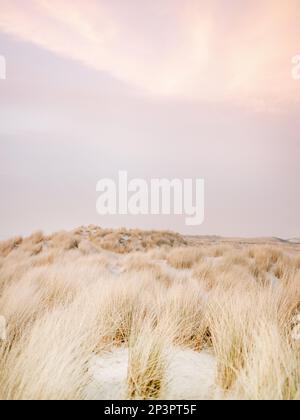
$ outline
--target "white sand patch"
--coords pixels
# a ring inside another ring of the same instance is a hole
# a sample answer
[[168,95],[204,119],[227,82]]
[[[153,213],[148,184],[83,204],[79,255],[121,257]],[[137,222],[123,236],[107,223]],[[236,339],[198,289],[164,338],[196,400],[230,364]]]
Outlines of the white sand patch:
[[100,357],[93,357],[90,362],[90,367],[89,372],[92,377],[90,384],[86,387],[85,394],[86,399],[91,400],[104,400],[109,399],[113,400],[120,399],[124,399],[126,395],[126,388],[128,365],[128,349],[114,349],[114,351],[105,353]]
[[169,265],[166,261],[162,260],[154,260],[153,262],[158,264],[163,269],[165,273],[171,277],[173,279],[184,279],[192,276],[192,269],[177,269]]
[[280,281],[273,273],[268,273],[270,272],[266,273],[266,278],[269,282],[272,287],[274,287],[278,285]]
[[211,267],[215,267],[219,265],[224,261],[224,257],[222,256],[217,257],[213,256],[208,256],[204,258],[204,262],[209,263]]
[[[163,399],[176,399],[187,400],[196,399],[201,400],[210,398],[214,389],[214,385],[216,370],[216,362],[214,357],[209,353],[204,351],[199,353],[191,350],[184,350],[177,348],[170,348],[167,354],[167,370],[165,376],[165,386],[160,397]],[[91,360],[90,367],[90,372],[92,379],[90,383],[85,390],[85,397],[90,400],[101,400],[110,399],[114,400],[126,398],[128,365],[129,361],[129,354],[128,349],[115,349],[111,352],[104,353],[101,357],[95,357]]]
[[300,244],[300,238],[291,238],[293,239],[289,239],[288,242],[292,244]]
[[191,350],[183,350],[174,348],[170,353],[168,369],[166,375],[166,389],[161,398],[165,399],[192,400],[197,400],[209,399],[212,393],[214,385],[216,373],[216,361],[214,357],[207,352],[203,351],[199,353]]
[[109,268],[109,270],[112,275],[119,276],[123,271],[121,267],[117,265],[110,265]]

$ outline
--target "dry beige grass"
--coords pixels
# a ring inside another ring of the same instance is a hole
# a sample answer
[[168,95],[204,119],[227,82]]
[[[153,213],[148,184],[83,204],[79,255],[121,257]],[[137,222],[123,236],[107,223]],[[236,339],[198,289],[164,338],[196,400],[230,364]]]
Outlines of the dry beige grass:
[[193,265],[200,261],[201,261],[203,255],[200,249],[193,247],[189,247],[185,248],[176,248],[170,251],[167,257],[167,261],[173,268],[180,269],[190,269],[194,266]]
[[[113,231],[92,226],[47,236],[39,232],[28,238],[16,238],[0,244],[0,315],[5,317],[7,324],[7,341],[0,341],[0,399],[83,399],[88,397],[88,389],[94,378],[89,367],[94,359],[117,348],[128,352],[128,370],[124,398],[153,399],[165,396],[202,397],[229,399],[300,399],[300,347],[299,326],[295,320],[300,313],[300,245],[275,242],[257,244],[231,240],[226,242],[200,238],[185,238],[169,232]],[[183,349],[177,359],[186,363],[186,373],[193,374],[193,368],[189,367],[188,359],[204,354],[202,361],[215,359],[217,370],[209,390],[195,388],[192,394],[187,388],[190,381],[185,375],[185,367],[169,361],[170,348]],[[184,392],[180,387],[178,376],[184,377]]]

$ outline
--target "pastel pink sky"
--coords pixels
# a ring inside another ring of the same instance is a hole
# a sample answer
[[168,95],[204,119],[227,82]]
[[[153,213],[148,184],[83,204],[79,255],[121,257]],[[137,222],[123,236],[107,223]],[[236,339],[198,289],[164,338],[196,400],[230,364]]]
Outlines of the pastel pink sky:
[[[241,236],[300,236],[300,202],[298,181],[300,177],[300,83],[291,77],[292,57],[300,52],[300,0],[211,0],[164,0],[152,2],[137,0],[0,0],[0,52],[7,60],[7,81],[0,81],[0,182],[2,193],[0,212],[0,237],[28,233],[35,229],[54,230],[92,223],[108,226],[120,226],[173,229],[190,233]],[[97,179],[116,175],[119,169],[128,170],[131,177],[200,177],[206,180],[207,198],[205,223],[193,231],[187,229],[179,217],[101,218],[95,212]]]

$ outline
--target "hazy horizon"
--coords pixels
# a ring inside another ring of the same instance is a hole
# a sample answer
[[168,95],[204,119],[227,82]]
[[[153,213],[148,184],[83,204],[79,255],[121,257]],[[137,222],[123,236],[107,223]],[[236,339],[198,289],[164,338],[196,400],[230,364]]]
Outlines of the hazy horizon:
[[[0,240],[17,235],[27,235],[38,230],[49,232],[92,224],[112,228],[121,227],[175,231],[193,235],[217,235],[231,237],[300,237],[299,215],[300,211],[299,183],[300,175],[300,82],[292,79],[292,57],[300,53],[300,5],[298,0],[268,0],[247,2],[241,5],[234,1],[166,0],[153,4],[131,0],[76,0],[70,3],[65,0],[0,0],[0,54],[6,58],[7,80],[0,80],[0,175],[1,195],[0,218]],[[196,228],[186,227],[182,216],[99,216],[96,211],[96,183],[101,178],[116,178],[119,170],[126,170],[131,178],[204,178],[206,183],[205,223]]]

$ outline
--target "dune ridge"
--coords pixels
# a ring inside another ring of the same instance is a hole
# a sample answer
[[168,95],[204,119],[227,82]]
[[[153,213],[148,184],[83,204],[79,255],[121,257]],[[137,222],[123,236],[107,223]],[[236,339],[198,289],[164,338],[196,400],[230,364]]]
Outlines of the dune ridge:
[[[0,316],[4,317],[7,325],[6,340],[0,341],[0,396],[1,400],[46,399],[84,399],[105,397],[101,390],[110,389],[116,361],[120,355],[123,361],[113,380],[117,382],[116,398],[122,393],[126,399],[192,398],[199,399],[270,399],[295,400],[300,398],[300,338],[298,334],[300,309],[300,248],[298,244],[272,239],[250,240],[209,237],[188,237],[170,232],[149,232],[121,229],[116,231],[90,226],[49,235],[38,232],[27,238],[15,238],[0,243]],[[204,377],[208,383],[206,389],[194,387]],[[177,357],[169,359],[175,348]],[[198,369],[190,369],[194,362]]]

